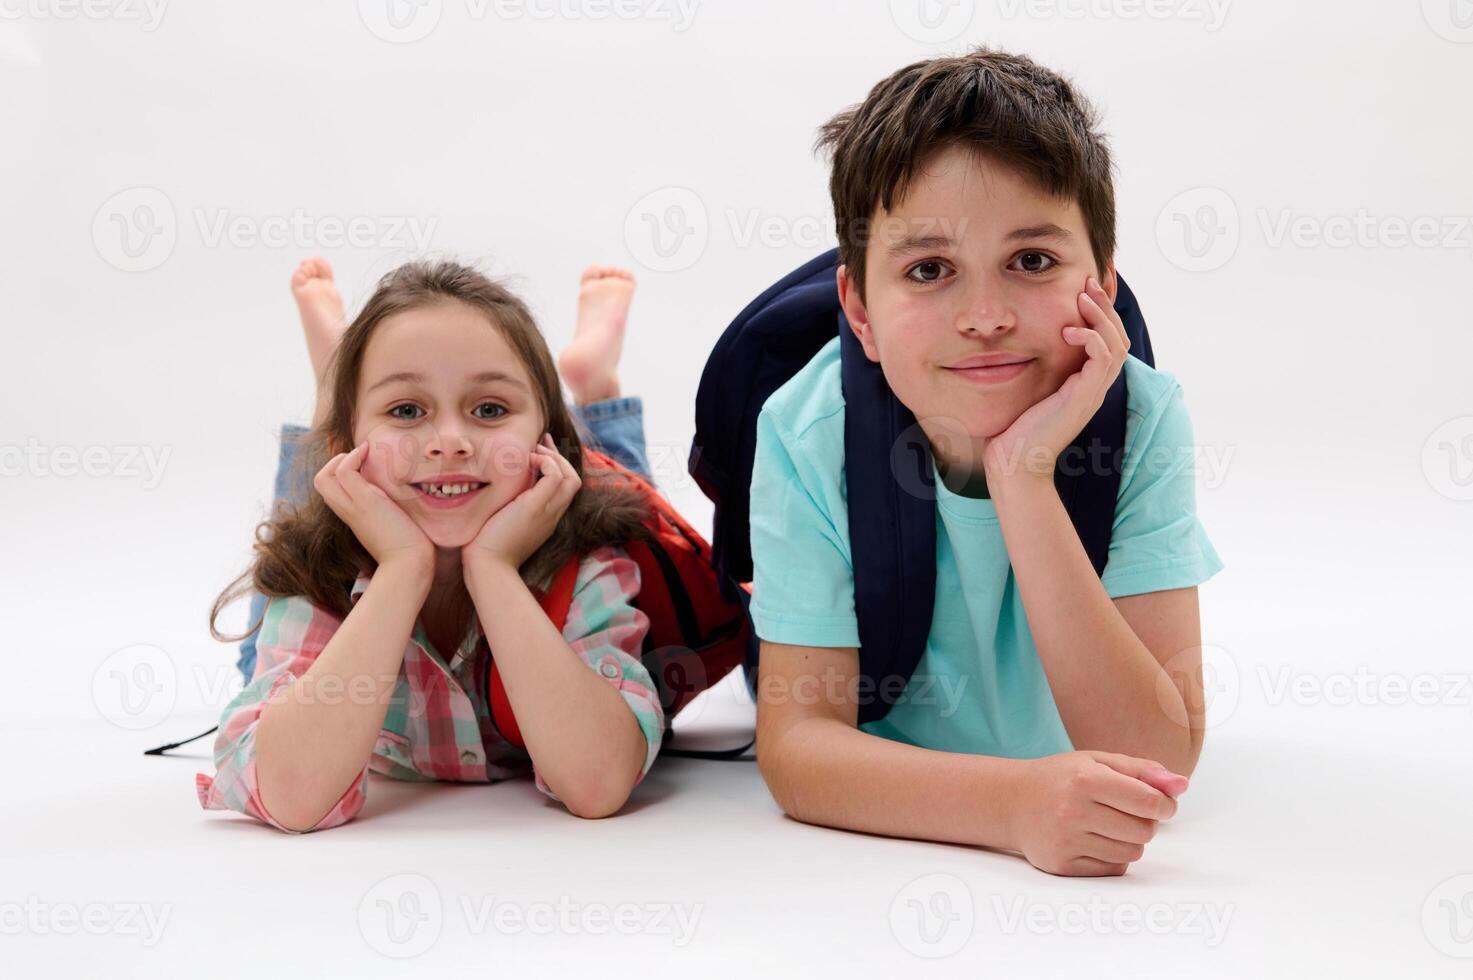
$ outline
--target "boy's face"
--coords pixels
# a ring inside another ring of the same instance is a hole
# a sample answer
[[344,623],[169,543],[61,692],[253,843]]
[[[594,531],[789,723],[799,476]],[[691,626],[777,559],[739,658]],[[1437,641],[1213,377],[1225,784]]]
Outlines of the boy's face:
[[[1052,394],[1088,359],[1083,348],[1066,343],[1062,333],[1067,326],[1087,326],[1077,300],[1088,278],[1099,276],[1079,204],[1050,196],[1010,169],[958,147],[938,152],[922,165],[894,210],[876,209],[866,255],[864,301],[845,267],[839,270],[840,295],[847,318],[870,360],[878,363],[897,398],[916,415],[944,471],[958,465],[979,471],[981,442],[1005,431],[1025,410]],[[970,369],[985,354],[1021,362],[1017,367]],[[1100,283],[1113,301],[1116,289],[1112,266]]]
[[[361,473],[398,503],[437,547],[458,549],[473,540],[487,520],[535,481],[530,454],[546,428],[529,373],[504,336],[480,311],[455,300],[394,313],[379,324],[365,351],[358,382],[354,429],[355,443],[372,443]],[[475,489],[453,497],[438,496],[431,488],[446,481],[468,485]]]

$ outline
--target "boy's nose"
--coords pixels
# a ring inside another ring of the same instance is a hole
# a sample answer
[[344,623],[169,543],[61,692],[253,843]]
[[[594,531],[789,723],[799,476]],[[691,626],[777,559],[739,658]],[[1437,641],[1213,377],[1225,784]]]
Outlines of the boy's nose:
[[1002,291],[989,284],[974,284],[972,289],[964,296],[962,304],[956,315],[956,326],[959,332],[983,335],[988,335],[1010,328],[1016,324],[1016,318]]
[[1015,319],[1009,311],[994,302],[970,304],[957,313],[956,326],[959,332],[966,334],[989,335],[1010,329],[1015,325]]

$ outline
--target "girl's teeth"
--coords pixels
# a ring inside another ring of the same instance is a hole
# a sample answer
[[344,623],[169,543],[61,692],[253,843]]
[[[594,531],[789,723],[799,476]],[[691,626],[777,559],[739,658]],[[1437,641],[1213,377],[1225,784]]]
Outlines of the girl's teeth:
[[443,498],[457,496],[472,490],[473,484],[455,484],[451,485],[425,485],[424,490],[431,495]]

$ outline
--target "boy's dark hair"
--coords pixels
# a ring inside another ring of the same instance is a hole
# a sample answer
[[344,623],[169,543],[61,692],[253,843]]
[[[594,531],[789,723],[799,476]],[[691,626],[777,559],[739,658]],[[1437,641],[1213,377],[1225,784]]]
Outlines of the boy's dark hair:
[[842,260],[863,299],[865,258],[871,223],[878,206],[888,211],[904,195],[919,166],[935,153],[953,146],[964,146],[1018,172],[1048,194],[1074,199],[1081,209],[1100,274],[1113,258],[1116,244],[1112,166],[1106,137],[1096,129],[1099,119],[1093,107],[1065,78],[1027,58],[981,47],[963,56],[916,62],[876,84],[862,103],[838,114],[823,126],[816,146],[832,153],[830,187]]

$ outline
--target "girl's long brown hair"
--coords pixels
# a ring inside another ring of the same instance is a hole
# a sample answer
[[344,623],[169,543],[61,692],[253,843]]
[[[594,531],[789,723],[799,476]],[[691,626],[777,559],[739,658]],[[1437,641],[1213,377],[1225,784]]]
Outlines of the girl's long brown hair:
[[505,287],[468,266],[449,261],[408,263],[387,274],[339,342],[330,367],[331,407],[324,423],[301,437],[290,479],[307,494],[300,508],[278,500],[270,518],[256,525],[253,564],[217,597],[210,612],[210,635],[223,642],[238,642],[260,628],[259,620],[240,636],[221,635],[215,624],[224,607],[253,590],[269,597],[303,596],[341,618],[349,614],[351,586],[358,575],[373,572],[375,562],[353,533],[311,486],[312,478],[335,454],[352,448],[358,382],[368,342],[384,319],[399,312],[455,300],[481,311],[514,349],[529,373],[533,389],[555,445],[584,482],[548,540],[520,567],[522,578],[532,589],[542,588],[567,560],[598,548],[648,537],[645,522],[648,509],[642,495],[613,473],[585,465],[582,442],[563,397],[553,359],[528,307]]

